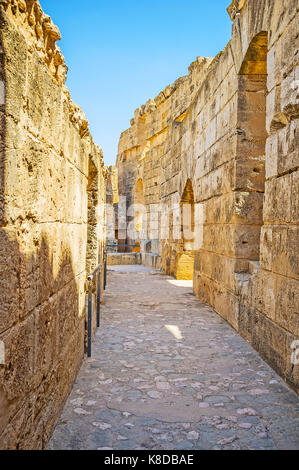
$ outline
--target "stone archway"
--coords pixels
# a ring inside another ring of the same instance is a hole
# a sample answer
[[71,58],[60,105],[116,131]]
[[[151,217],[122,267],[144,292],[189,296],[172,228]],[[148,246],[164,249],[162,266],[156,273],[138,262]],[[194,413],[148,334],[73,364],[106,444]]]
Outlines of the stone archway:
[[238,220],[238,226],[245,224],[244,230],[247,235],[238,248],[239,256],[249,261],[260,261],[260,236],[263,223],[263,202],[265,187],[265,164],[266,142],[268,135],[266,129],[267,68],[268,38],[268,33],[263,31],[253,38],[249,46],[239,72],[238,81],[238,100],[237,131],[238,137],[236,167],[236,204],[242,204],[248,207],[246,221]]
[[181,251],[178,258],[177,267],[177,274],[176,276],[178,280],[193,280],[194,266],[194,246],[195,238],[194,240],[195,224],[195,208],[193,186],[191,180],[188,178],[183,192],[180,203],[181,227]]

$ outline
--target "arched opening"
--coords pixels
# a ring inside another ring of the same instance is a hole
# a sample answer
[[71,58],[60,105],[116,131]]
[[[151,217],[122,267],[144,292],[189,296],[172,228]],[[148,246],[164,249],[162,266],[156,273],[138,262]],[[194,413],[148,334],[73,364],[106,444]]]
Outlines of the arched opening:
[[238,226],[236,241],[236,257],[250,261],[260,261],[260,237],[263,220],[263,200],[265,188],[265,152],[267,135],[266,127],[267,68],[268,36],[267,32],[261,32],[251,41],[240,70],[238,80],[239,90],[238,94],[237,149],[236,172],[236,202],[238,206],[242,205],[242,217],[237,217],[236,222]]
[[188,179],[180,202],[181,224],[181,252],[178,259],[177,268],[177,280],[193,280],[194,264],[194,246],[195,218],[194,207],[195,209],[193,187],[190,179]]
[[137,182],[136,186],[135,197],[135,201],[133,201],[137,204],[141,204],[144,205],[144,189],[143,180],[140,178]]

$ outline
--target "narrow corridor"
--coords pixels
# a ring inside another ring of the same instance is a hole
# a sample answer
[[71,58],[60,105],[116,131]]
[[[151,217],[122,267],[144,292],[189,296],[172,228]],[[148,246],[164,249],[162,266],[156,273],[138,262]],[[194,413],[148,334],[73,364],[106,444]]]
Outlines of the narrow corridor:
[[227,449],[299,449],[299,397],[288,388],[281,379],[235,331],[208,306],[201,303],[193,296],[190,282],[173,280],[169,277],[140,266],[110,268],[108,279],[108,285],[102,308],[102,323],[94,341],[92,359],[85,361],[50,442],[49,449],[105,449],[110,450],[152,449],[156,450]]

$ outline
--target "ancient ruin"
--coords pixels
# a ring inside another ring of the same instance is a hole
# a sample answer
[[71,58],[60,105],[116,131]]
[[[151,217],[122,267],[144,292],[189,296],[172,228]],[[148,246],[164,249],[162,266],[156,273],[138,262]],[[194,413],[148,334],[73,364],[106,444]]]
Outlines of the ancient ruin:
[[[146,207],[148,231],[150,224],[158,234],[164,230],[161,212],[154,217],[155,222],[151,225],[151,205],[166,205],[169,209],[170,225],[169,236],[152,236],[141,245],[159,257],[163,271],[179,279],[194,279],[194,293],[202,301],[210,305],[253,345],[260,354],[295,390],[299,391],[299,369],[290,360],[291,351],[299,335],[298,298],[298,257],[299,249],[298,216],[298,168],[299,66],[298,5],[296,1],[234,0],[228,9],[233,25],[231,42],[213,59],[199,57],[189,68],[189,74],[179,79],[136,111],[130,127],[120,137],[117,167],[119,174],[119,195],[126,196],[127,206],[140,202],[140,191]],[[197,214],[193,214],[197,245],[192,250],[182,237],[173,234],[181,222],[180,209],[181,203],[188,203],[192,212],[197,205]]]
[[[239,333],[240,345],[243,336],[294,392],[299,392],[299,259],[299,197],[299,13],[297,0],[233,0],[228,10],[232,23],[232,39],[215,58],[198,57],[190,66],[188,73],[136,110],[129,129],[121,134],[116,167],[104,167],[103,151],[93,142],[84,112],[72,101],[66,86],[67,66],[57,42],[61,38],[59,30],[42,10],[38,0],[0,0],[0,376],[0,449],[46,449],[84,359],[87,329],[86,280],[100,263],[104,280],[104,251],[109,250],[108,264],[144,265],[181,281],[193,281],[194,298],[185,306],[184,321],[192,321],[187,309],[201,308],[209,329],[217,322],[212,309]],[[169,298],[181,297],[156,278],[151,283],[141,273],[140,278],[163,298],[163,284]],[[164,388],[148,397],[154,399],[169,386],[163,377]],[[105,312],[113,311],[112,299],[108,297]],[[122,323],[117,310],[111,322]],[[103,377],[104,395],[111,393]],[[267,376],[266,365],[258,365]],[[139,331],[142,337],[142,322],[137,323]],[[159,316],[167,321],[167,311]],[[204,324],[194,319],[194,327]],[[113,283],[114,294],[119,291]],[[134,367],[123,363],[131,371]]]

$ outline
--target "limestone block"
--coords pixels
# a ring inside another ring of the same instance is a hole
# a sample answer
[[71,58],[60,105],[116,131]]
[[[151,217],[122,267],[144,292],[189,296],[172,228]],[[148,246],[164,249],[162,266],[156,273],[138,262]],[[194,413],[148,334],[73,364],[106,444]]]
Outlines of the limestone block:
[[5,105],[5,101],[6,95],[5,85],[4,81],[0,80],[0,106]]
[[194,260],[195,271],[209,278],[217,281],[221,285],[225,286],[225,288],[233,293],[237,293],[239,287],[236,285],[235,272],[247,270],[248,264],[245,263],[243,269],[240,262],[234,258],[219,254],[215,253],[211,253],[208,251],[201,249],[200,251],[196,252]]
[[277,226],[266,226],[262,228],[261,245],[261,263],[263,268],[288,277],[298,277],[298,270],[297,265],[298,259],[298,231],[297,227]]
[[228,73],[224,80],[223,79],[222,85],[219,86],[219,92],[221,95],[220,103],[220,107],[221,109],[233,98],[236,93],[238,89],[238,82],[236,73],[234,67],[231,67],[228,71]]
[[260,226],[250,225],[215,225],[204,225],[203,232],[203,248],[221,254],[255,260],[259,259]]
[[263,226],[261,229],[261,235],[260,256],[260,260],[262,268],[266,270],[271,271],[272,269],[272,242],[273,228],[274,227],[266,225],[268,226]]
[[195,270],[193,283],[193,287],[194,293],[199,299],[199,300],[212,306],[214,305],[214,295],[215,295],[211,280]]
[[293,223],[297,223],[298,225],[299,217],[299,200],[298,196],[299,186],[299,172],[298,170],[294,172],[293,172],[291,176],[291,191],[290,191],[288,187],[288,192],[290,192],[290,197],[291,201],[290,203],[291,207],[290,210],[291,214],[290,215],[292,224]]
[[12,405],[10,406],[3,401],[3,405],[2,412],[5,408],[6,413],[7,412],[5,416],[1,415],[0,433],[1,431],[1,448],[15,451],[16,446],[16,442],[18,442],[20,449],[29,450],[33,448],[41,450],[42,448],[42,442],[41,438],[39,442],[35,447],[32,441],[28,441],[28,435],[32,432],[33,424],[33,402],[29,398],[27,402],[22,403],[22,407],[18,412],[16,406]]
[[281,96],[281,85],[277,85],[267,96],[267,106],[266,104],[267,109],[266,126],[268,133],[274,133],[287,125],[289,121],[282,109]]
[[266,179],[268,179],[274,176],[277,176],[278,172],[278,133],[277,133],[270,135],[267,140],[266,147],[266,154],[265,171],[265,175]]
[[299,77],[299,66],[294,70],[282,81],[281,88],[281,107],[282,111],[286,116],[289,121],[299,118],[299,80],[296,78]]
[[205,144],[205,150],[209,149],[215,142],[216,141],[217,133],[216,135],[217,122],[215,118],[209,123],[209,124],[205,132],[206,137]]
[[292,120],[290,124],[285,128],[281,130],[278,134],[278,173],[281,174],[285,173],[298,167],[299,159],[299,139],[298,135],[299,121],[297,118],[296,120]]
[[6,93],[7,97],[6,102],[6,108],[7,114],[14,116],[16,120],[20,120],[23,112],[23,97],[25,96],[26,78],[26,67],[19,67],[19,64],[25,64],[28,56],[27,45],[22,35],[13,27],[10,28],[5,30],[2,41],[5,50],[14,52],[10,55],[10,60],[6,65]]
[[231,161],[224,165],[218,168],[214,171],[209,173],[205,179],[202,182],[198,189],[196,196],[197,201],[200,202],[206,199],[213,197],[218,196],[223,193],[229,192],[231,189],[233,184],[234,172],[233,173],[234,162]]
[[276,290],[275,321],[277,324],[294,335],[295,337],[299,338],[299,311],[298,307],[299,295],[299,281],[294,279],[289,279],[285,277],[279,276],[275,276],[276,286]]
[[41,244],[36,254],[34,253],[30,253],[27,247],[28,254],[23,257],[22,263],[20,269],[20,317],[23,318],[37,306],[50,297],[51,292],[54,287],[54,282],[51,263],[49,259],[49,251],[47,243],[43,238]]
[[0,289],[1,293],[0,320],[0,333],[10,328],[13,324],[17,322],[19,315],[19,302],[20,298],[18,273],[20,268],[20,259],[18,243],[15,239],[14,232],[0,229]]
[[298,248],[299,244],[299,231],[298,226],[289,226],[288,229],[287,252],[287,257],[288,261],[287,266],[287,276],[289,277],[298,279],[299,273],[299,252]]
[[214,307],[217,313],[219,313],[222,317],[226,319],[231,326],[237,331],[239,330],[239,299],[235,296],[229,291],[225,289],[219,288],[216,296],[215,297],[215,303]]
[[291,205],[296,203],[291,200],[291,193],[290,188],[292,185],[292,175],[285,175],[278,178],[266,182],[265,187],[264,214],[264,221],[271,224],[282,223],[289,223],[291,219]]
[[265,129],[265,109],[266,95],[265,88],[266,90],[265,76],[256,75],[253,80],[251,76],[243,75],[239,80],[238,109],[238,125],[242,130],[247,140],[252,141],[258,141],[266,138],[267,135]]
[[287,336],[286,332],[258,311],[255,311],[253,326],[252,342],[253,346],[259,353],[270,365],[273,369],[277,371],[280,375],[284,375],[286,352],[286,348]]
[[299,159],[297,130],[299,124],[298,119],[292,121],[286,126],[268,138],[266,150],[266,178],[270,178],[284,173],[297,167]]
[[297,4],[296,0],[292,0],[285,2],[275,2],[272,7],[267,11],[267,15],[264,21],[268,23],[268,30],[270,31],[269,38],[269,43],[270,47],[272,46],[283,32],[291,20],[295,18],[295,21],[298,21],[298,10],[296,15]]
[[281,65],[281,69],[282,77],[285,78],[294,68],[294,64],[298,64],[299,54],[299,40],[298,36],[299,16],[298,9],[296,14],[294,17],[295,9],[292,12],[293,19],[289,23],[284,32],[282,36],[282,44]]
[[[236,191],[232,196],[228,195],[226,199],[232,198],[233,196],[234,202],[233,213],[224,208],[224,210],[228,216],[227,221],[241,222],[246,223],[257,225],[261,225],[263,221],[263,201],[264,197],[263,193],[257,192],[246,192],[242,191],[240,192]],[[232,215],[230,220],[229,215]]]
[[245,339],[251,343],[252,342],[253,326],[254,316],[255,312],[253,308],[245,304],[241,304],[240,306],[239,319],[239,332]]
[[242,191],[247,190],[251,191],[264,192],[265,176],[265,162],[263,157],[261,158],[257,157],[250,159],[238,159],[235,163],[235,189],[242,190]]
[[[230,125],[234,126],[233,125],[232,121],[233,111],[231,115],[231,102],[228,102],[224,107],[219,113],[217,117],[215,133],[213,133],[208,137],[207,135],[207,142],[206,149],[210,147],[215,141],[220,139],[229,132],[230,126]],[[212,129],[213,129],[214,132],[214,126]]]
[[204,275],[200,274],[195,271],[194,284],[194,293],[202,302],[207,303],[215,309],[217,313],[227,320],[237,331],[239,327],[239,301],[234,295],[222,286]]
[[47,377],[57,360],[58,350],[58,320],[57,313],[63,314],[58,310],[58,300],[56,295],[36,309],[34,313],[35,321],[34,327],[35,331],[35,340],[34,349],[35,353],[34,358],[34,377],[35,387],[40,385],[43,381],[43,377]]
[[108,266],[127,265],[131,265],[140,264],[140,253],[118,253],[116,254],[112,253],[108,253],[107,258],[107,262]]
[[224,194],[223,195],[209,200],[203,203],[203,223],[215,224],[231,223],[229,222],[235,223],[262,224],[262,218],[263,194],[254,192],[247,192],[235,191],[237,192]]
[[33,378],[34,343],[34,320],[33,316],[29,316],[25,321],[1,335],[1,339],[4,343],[5,347],[5,367],[0,369],[1,381],[1,401],[6,400],[9,402],[19,399],[29,392],[32,386]]
[[281,84],[282,78],[282,71],[281,67],[282,55],[282,35],[270,49],[269,49],[267,57],[267,69],[268,73],[267,80],[267,84],[268,92],[272,91],[276,86]]
[[257,311],[264,313],[262,314],[269,318],[273,321],[275,321],[276,298],[276,277],[272,273],[267,271],[262,270],[256,275],[251,278],[252,286],[251,292],[252,296],[250,302],[251,306]]
[[298,393],[299,391],[299,367],[298,363],[294,365],[294,360],[293,356],[297,350],[295,345],[298,345],[298,336],[292,334],[288,334],[286,340],[286,360],[285,375],[287,383]]

